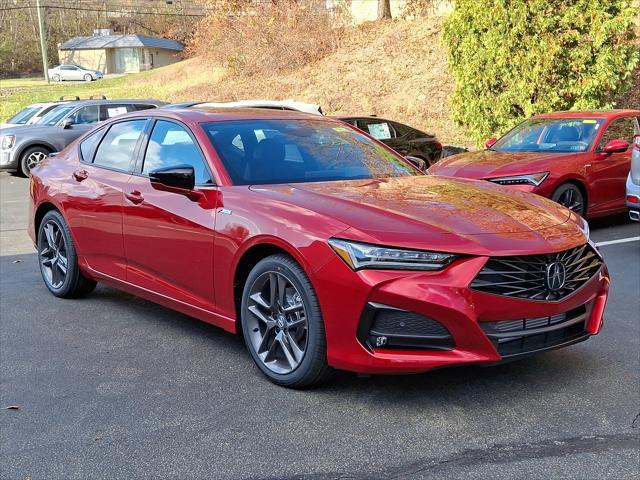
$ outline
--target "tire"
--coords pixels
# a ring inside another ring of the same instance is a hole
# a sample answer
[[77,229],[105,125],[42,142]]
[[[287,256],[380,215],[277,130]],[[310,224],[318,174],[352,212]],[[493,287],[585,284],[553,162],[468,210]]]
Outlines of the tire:
[[320,383],[329,373],[326,357],[326,342],[324,325],[320,308],[315,292],[305,272],[291,257],[283,254],[276,254],[268,257],[257,263],[250,273],[244,286],[241,304],[241,326],[246,346],[257,366],[267,378],[278,385],[294,388],[308,387]]
[[19,168],[19,173],[27,178],[30,174],[30,171],[49,155],[50,151],[43,147],[38,146],[34,147],[28,148],[20,155]]
[[85,82],[91,82],[93,79],[92,75],[88,74],[85,74],[83,78]]
[[54,74],[52,78],[52,80],[56,82],[60,82],[61,80],[61,78],[59,74]]
[[584,217],[587,210],[587,203],[583,191],[576,185],[572,183],[564,183],[557,188],[552,195],[551,199]]
[[78,298],[86,295],[95,289],[97,283],[83,276],[79,268],[75,246],[68,227],[62,215],[56,210],[51,210],[43,217],[38,230],[37,241],[38,259],[41,273],[44,283],[53,295],[63,298]]

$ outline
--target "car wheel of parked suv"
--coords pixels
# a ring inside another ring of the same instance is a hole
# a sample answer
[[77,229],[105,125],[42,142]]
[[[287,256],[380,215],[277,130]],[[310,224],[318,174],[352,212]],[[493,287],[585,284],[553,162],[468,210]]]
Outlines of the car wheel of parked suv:
[[66,298],[74,298],[86,295],[95,288],[96,282],[84,277],[79,269],[74,243],[65,220],[58,211],[52,210],[45,214],[38,229],[37,244],[38,256],[41,273],[46,286],[55,296]]
[[22,154],[20,158],[19,169],[20,167],[20,173],[26,177],[30,175],[30,171],[48,156],[50,152],[43,147],[32,147],[25,150]]
[[570,183],[566,183],[561,185],[556,189],[551,198],[558,203],[566,207],[584,217],[587,211],[587,207],[584,196],[580,188],[574,184]]
[[274,383],[291,387],[303,387],[319,382],[328,372],[326,357],[326,344],[324,326],[318,301],[312,285],[302,269],[290,256],[280,254],[267,257],[258,263],[250,273],[244,287],[241,306],[241,319],[243,335],[248,349],[253,359],[262,372]]
[[94,79],[93,78],[90,74],[85,74],[83,78],[84,78],[84,81],[89,82],[90,82]]

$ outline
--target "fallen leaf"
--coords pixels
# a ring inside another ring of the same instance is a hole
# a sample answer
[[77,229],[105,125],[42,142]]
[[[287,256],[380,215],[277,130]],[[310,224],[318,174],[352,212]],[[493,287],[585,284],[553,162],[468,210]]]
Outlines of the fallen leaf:
[[5,409],[10,410],[19,410],[20,408],[19,406],[11,405],[6,407],[5,408]]

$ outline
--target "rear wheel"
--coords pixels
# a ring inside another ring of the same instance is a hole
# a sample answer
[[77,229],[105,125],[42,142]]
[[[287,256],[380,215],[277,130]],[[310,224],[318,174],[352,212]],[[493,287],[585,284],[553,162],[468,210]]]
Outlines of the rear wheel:
[[57,82],[61,81],[61,78],[59,74],[54,74],[52,78],[53,81]]
[[48,156],[50,152],[43,147],[32,147],[25,150],[22,154],[20,158],[19,166],[20,172],[25,177],[30,175],[30,171]]
[[40,270],[46,286],[53,295],[65,298],[74,298],[83,296],[91,292],[96,287],[96,282],[83,276],[79,269],[75,247],[69,230],[63,217],[58,211],[52,210],[47,213],[42,220],[38,230],[37,245]]
[[266,257],[254,267],[245,283],[241,306],[241,320],[244,339],[248,349],[255,363],[270,380],[279,385],[300,388],[318,383],[325,377],[329,370],[326,360],[326,344],[324,326],[318,301],[310,281],[302,269],[293,259],[286,255],[279,254]]
[[85,82],[91,82],[93,79],[92,75],[88,74],[85,74],[84,77],[83,76]]
[[551,198],[558,203],[566,207],[582,216],[585,216],[587,208],[585,197],[581,189],[576,185],[572,183],[566,183],[561,185],[556,189]]

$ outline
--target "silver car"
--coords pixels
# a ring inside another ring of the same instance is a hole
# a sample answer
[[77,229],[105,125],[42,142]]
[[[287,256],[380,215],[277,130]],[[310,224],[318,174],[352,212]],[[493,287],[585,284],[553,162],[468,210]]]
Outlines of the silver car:
[[53,102],[45,102],[32,104],[24,108],[0,125],[0,129],[2,129],[17,125],[30,125],[36,123],[45,115],[55,107],[63,103],[63,101],[57,101]]
[[60,65],[48,70],[50,79],[54,81],[74,80],[81,81],[85,81],[89,82],[95,80],[103,78],[103,73],[97,70],[92,70],[73,64],[68,64],[66,65]]
[[154,100],[82,100],[67,102],[56,107],[43,117],[37,124],[12,126],[0,129],[0,170],[6,170],[15,171],[25,176],[29,175],[30,170],[51,153],[61,150],[74,140],[89,130],[96,123],[118,115],[134,111],[160,107],[166,103]]
[[640,134],[634,137],[631,168],[626,184],[627,194],[626,192],[627,205],[629,209],[629,215],[632,220],[640,221]]

